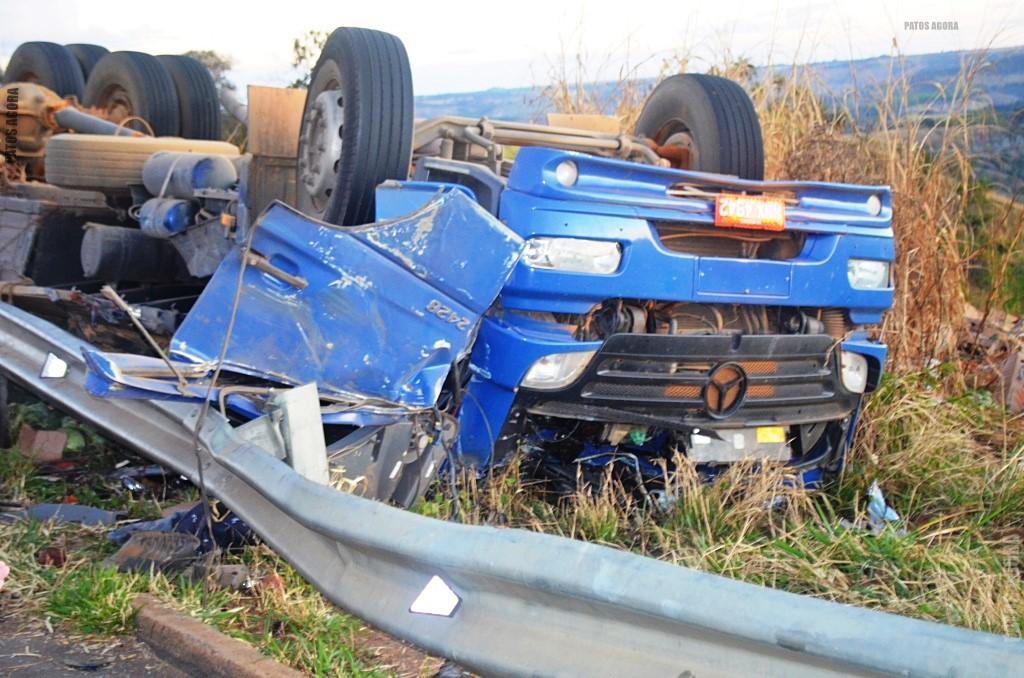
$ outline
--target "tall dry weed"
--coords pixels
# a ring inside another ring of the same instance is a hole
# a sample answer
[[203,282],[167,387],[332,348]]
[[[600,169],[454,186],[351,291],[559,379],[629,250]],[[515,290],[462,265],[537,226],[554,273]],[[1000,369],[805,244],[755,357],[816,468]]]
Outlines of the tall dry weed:
[[[857,83],[851,74],[851,89],[840,96],[827,96],[812,67],[794,66],[780,71],[769,68],[754,69],[748,61],[732,59],[711,67],[710,72],[736,80],[749,91],[761,121],[768,178],[888,185],[893,192],[893,227],[896,248],[895,301],[880,330],[890,350],[890,368],[898,371],[917,370],[935,361],[956,363],[958,335],[963,324],[967,270],[982,258],[982,265],[999,269],[990,252],[980,252],[972,246],[974,235],[966,228],[970,195],[980,187],[971,166],[971,124],[976,121],[976,78],[987,62],[985,52],[968,55],[951,87],[937,90],[927,106],[912,106],[912,86],[900,54],[894,54],[886,81],[875,83]],[[589,82],[585,58],[577,54],[574,60],[563,59],[561,68],[552,70],[553,82],[541,93],[558,112],[580,113],[611,112],[618,117],[624,132],[631,131],[648,90],[635,81],[635,67],[622,70],[610,99],[606,88]],[[661,76],[685,71],[690,59],[681,58],[664,62]],[[1002,257],[1014,256],[1019,249],[1020,215],[1015,212],[1018,237],[1000,252]],[[860,104],[872,100],[870,111]],[[1003,207],[1007,218],[1013,208]]]

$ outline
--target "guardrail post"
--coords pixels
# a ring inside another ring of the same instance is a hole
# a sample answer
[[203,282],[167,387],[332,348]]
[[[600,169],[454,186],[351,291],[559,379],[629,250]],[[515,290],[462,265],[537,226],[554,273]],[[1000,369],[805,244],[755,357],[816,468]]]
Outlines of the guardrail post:
[[8,448],[10,443],[9,436],[9,422],[8,399],[8,381],[6,376],[0,375],[0,448]]

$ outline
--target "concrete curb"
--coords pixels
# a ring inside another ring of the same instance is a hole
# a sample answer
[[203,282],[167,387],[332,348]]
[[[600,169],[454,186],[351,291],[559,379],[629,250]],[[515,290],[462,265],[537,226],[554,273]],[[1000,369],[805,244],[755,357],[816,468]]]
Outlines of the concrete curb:
[[165,607],[153,597],[146,594],[138,594],[132,603],[136,611],[136,633],[139,639],[151,646],[157,655],[173,664],[182,671],[199,676],[213,676],[221,678],[303,678],[304,674],[281,664],[240,641],[229,637],[199,621]]

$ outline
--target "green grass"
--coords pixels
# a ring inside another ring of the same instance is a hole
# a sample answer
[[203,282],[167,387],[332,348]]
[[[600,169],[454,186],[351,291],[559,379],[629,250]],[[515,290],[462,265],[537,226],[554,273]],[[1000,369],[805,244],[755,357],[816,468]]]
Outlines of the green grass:
[[[100,529],[32,522],[0,524],[0,558],[12,568],[0,599],[6,607],[16,607],[56,621],[64,621],[73,634],[110,636],[133,633],[133,596],[146,591],[171,606],[259,649],[262,653],[313,676],[341,675],[374,678],[392,675],[378,658],[358,647],[357,636],[363,624],[330,604],[291,567],[265,547],[258,545],[224,557],[226,563],[244,563],[258,576],[274,572],[282,581],[280,588],[245,591],[229,591],[211,587],[204,592],[203,582],[175,576],[121,573],[101,563],[113,550]],[[58,545],[66,548],[70,559],[62,569],[40,565],[34,556],[41,548]]]
[[340,675],[373,678],[393,675],[375,665],[374,658],[354,649],[361,622],[330,604],[290,566],[265,547],[252,547],[239,554],[227,556],[228,561],[244,563],[255,573],[274,573],[281,578],[282,586],[274,589],[258,589],[251,593],[210,590],[205,601],[202,584],[181,579],[155,578],[149,589],[172,606],[260,649],[263,653],[312,675]]
[[[68,633],[91,635],[119,635],[133,632],[132,598],[141,591],[155,595],[163,602],[259,649],[263,653],[313,676],[392,676],[375,656],[357,648],[361,621],[336,609],[270,549],[258,545],[224,557],[227,563],[245,563],[256,576],[275,572],[283,584],[279,589],[235,592],[212,588],[204,593],[203,583],[176,576],[118,573],[101,562],[117,549],[104,537],[105,528],[21,521],[0,524],[0,558],[12,568],[0,596],[0,607],[22,610],[65,623]],[[196,489],[189,487],[135,498],[108,477],[117,462],[127,459],[131,464],[149,464],[145,460],[110,443],[92,431],[39,402],[23,399],[12,404],[12,431],[15,435],[22,422],[43,430],[63,430],[70,436],[64,457],[79,464],[71,476],[41,470],[14,449],[0,450],[0,500],[25,503],[60,502],[72,496],[81,504],[125,512],[128,518],[149,519],[159,516],[162,506],[197,499]],[[40,565],[35,554],[46,547],[59,547],[68,554],[68,562],[61,568]]]
[[116,635],[130,633],[133,629],[134,611],[131,605],[135,595],[145,589],[146,581],[141,575],[118,573],[115,568],[94,564],[84,564],[79,567],[65,568],[48,595],[44,608],[46,612],[57,618],[68,620],[76,631],[87,634]]

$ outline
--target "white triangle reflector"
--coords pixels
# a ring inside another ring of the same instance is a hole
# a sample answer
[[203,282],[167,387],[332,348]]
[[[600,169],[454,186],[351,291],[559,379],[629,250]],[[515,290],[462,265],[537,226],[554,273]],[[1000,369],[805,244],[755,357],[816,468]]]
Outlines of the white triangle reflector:
[[413,613],[450,617],[453,615],[460,602],[458,595],[439,577],[435,575],[430,580],[410,606],[409,611]]

